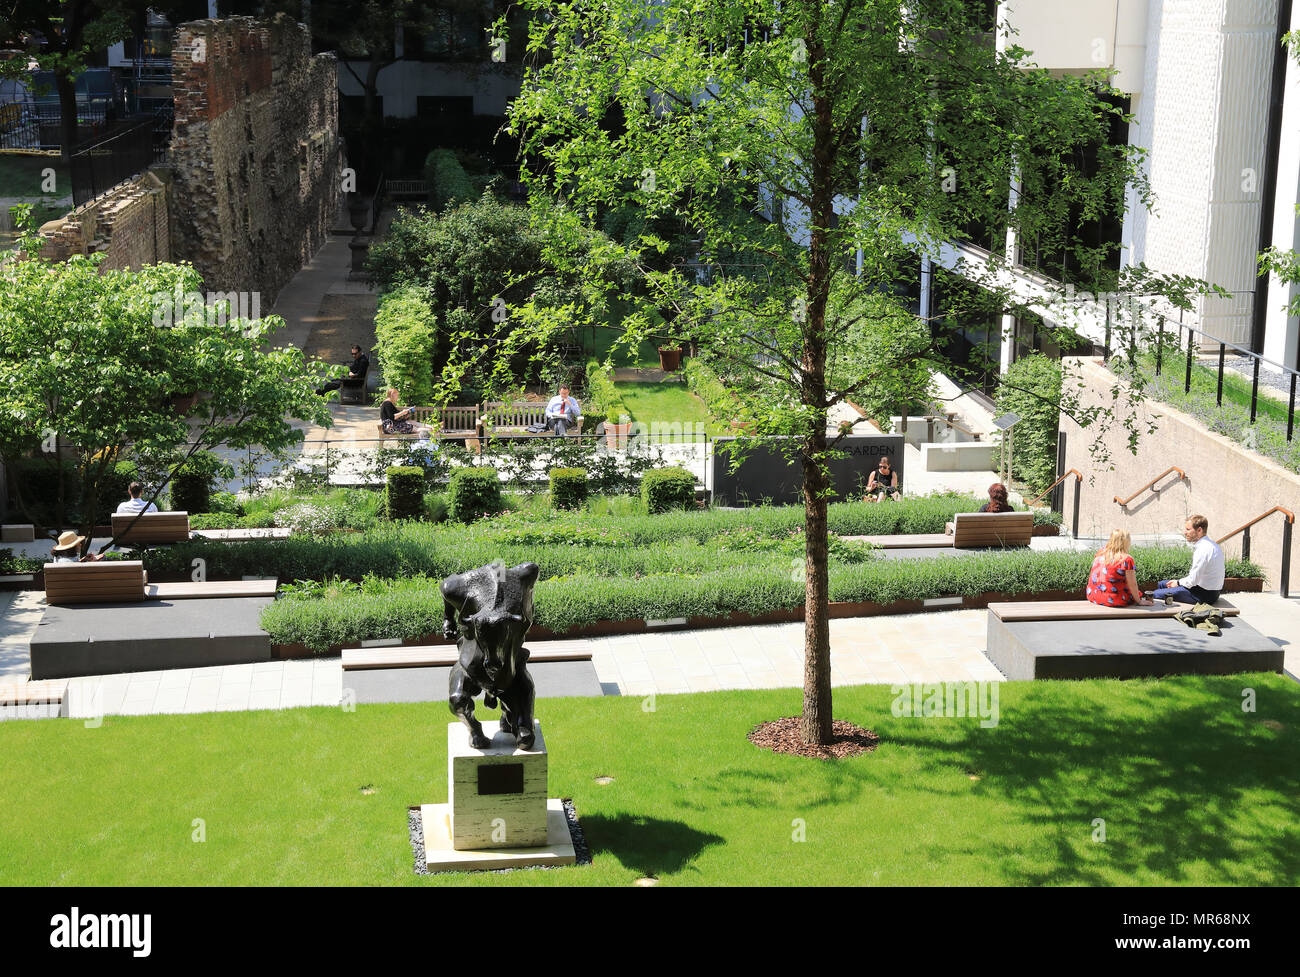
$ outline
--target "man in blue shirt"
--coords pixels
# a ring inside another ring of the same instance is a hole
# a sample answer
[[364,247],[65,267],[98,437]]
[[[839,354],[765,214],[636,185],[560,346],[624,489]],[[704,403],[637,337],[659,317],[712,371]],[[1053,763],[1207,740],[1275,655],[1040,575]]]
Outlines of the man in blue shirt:
[[579,425],[581,418],[580,408],[577,401],[570,394],[570,388],[566,385],[560,387],[558,394],[549,401],[546,411],[546,425],[560,436],[565,436],[568,427]]
[[151,502],[147,502],[141,498],[143,487],[140,482],[132,482],[129,486],[128,491],[131,498],[120,503],[116,510],[116,514],[123,514],[134,515],[141,512],[158,512],[157,507]]

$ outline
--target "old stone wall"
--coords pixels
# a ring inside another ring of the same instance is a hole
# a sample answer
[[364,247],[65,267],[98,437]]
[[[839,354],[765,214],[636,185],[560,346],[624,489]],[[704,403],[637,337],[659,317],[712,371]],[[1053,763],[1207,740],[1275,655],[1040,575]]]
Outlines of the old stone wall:
[[[1066,469],[1074,468],[1084,475],[1080,500],[1080,534],[1102,536],[1119,527],[1135,534],[1180,533],[1188,516],[1197,512],[1208,517],[1211,537],[1219,538],[1278,504],[1300,515],[1300,476],[1234,441],[1210,431],[1193,418],[1165,404],[1149,400],[1139,409],[1137,421],[1142,434],[1135,456],[1129,452],[1124,429],[1113,430],[1103,442],[1108,461],[1093,460],[1088,449],[1095,435],[1062,415],[1061,429],[1066,435]],[[1264,568],[1268,587],[1277,588],[1280,581],[1283,517],[1276,513],[1252,528],[1251,559]],[[1095,360],[1070,360],[1082,381],[1085,404],[1109,405],[1116,378]],[[1186,481],[1170,475],[1126,506],[1117,505],[1115,498],[1126,498],[1172,465],[1186,472]],[[1068,525],[1074,499],[1073,479],[1065,482],[1064,509]],[[1297,543],[1292,546],[1291,592],[1300,587],[1300,574],[1295,567]],[[1223,544],[1226,555],[1241,555],[1241,536]],[[1149,419],[1158,424],[1156,434],[1145,434]]]
[[209,290],[259,292],[267,305],[324,242],[338,205],[341,186],[335,58],[332,54],[312,55],[308,28],[283,15],[271,22],[242,17],[184,23],[178,27],[173,48],[174,120],[171,154],[179,219],[173,226],[176,255],[195,264]]
[[146,265],[172,260],[170,225],[171,221],[171,201],[168,191],[168,173],[164,170],[146,172],[73,210],[63,217],[42,225],[41,233],[47,239],[41,254],[48,259],[65,260],[73,255],[106,254],[101,269],[140,268]]

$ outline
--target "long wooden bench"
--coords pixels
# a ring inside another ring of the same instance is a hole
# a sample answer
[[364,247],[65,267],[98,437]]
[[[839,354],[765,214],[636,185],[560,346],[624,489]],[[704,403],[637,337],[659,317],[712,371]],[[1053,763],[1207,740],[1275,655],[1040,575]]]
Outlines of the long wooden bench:
[[[545,424],[547,403],[543,402],[515,402],[510,404],[489,402],[484,404],[480,417],[480,422],[487,434],[518,436],[553,436],[553,431],[531,432],[526,429],[539,424]],[[580,414],[575,424],[566,429],[566,436],[580,435],[584,420]]]
[[277,591],[278,581],[274,579],[249,581],[241,580],[195,582],[168,582],[146,585],[145,590],[146,598],[152,600],[200,599],[244,597],[274,597]]
[[[342,650],[342,666],[344,671],[387,668],[435,667],[450,667],[456,663],[459,654],[456,644],[431,646],[389,646]],[[530,648],[529,663],[568,661],[590,661],[592,656],[589,648],[577,646],[567,643],[558,643],[554,648],[540,647]]]
[[200,538],[214,541],[235,542],[257,539],[288,539],[292,534],[292,529],[285,527],[273,528],[210,529],[202,530],[193,530],[192,535]]
[[939,534],[910,534],[863,536],[849,536],[844,539],[867,542],[885,549],[935,548],[951,547],[961,549],[971,548],[1028,547],[1033,535],[1033,512],[987,513],[956,513],[954,520],[955,531],[953,535]]
[[61,703],[66,695],[68,683],[66,679],[56,679],[19,682],[0,682],[0,706],[23,706],[45,704],[49,705]]
[[147,577],[141,561],[114,561],[89,563],[46,563],[43,568],[46,602],[52,605],[66,605],[88,603],[111,603],[143,601],[146,595]]
[[[988,604],[989,613],[1006,622],[1045,621],[1088,621],[1130,618],[1172,618],[1182,611],[1192,609],[1190,604],[1165,605],[1162,601],[1151,605],[1130,605],[1123,607],[1109,607],[1084,600],[1063,600],[1059,601],[993,602]],[[1229,602],[1220,600],[1212,606],[1226,617],[1239,616],[1240,610]]]
[[[463,406],[432,407],[418,406],[410,408],[412,413],[407,420],[434,428],[440,436],[450,438],[474,437],[477,433],[479,421],[479,407],[475,405]],[[377,427],[381,434],[390,437],[409,437],[414,435],[385,434],[382,422],[377,422]]]
[[119,545],[145,545],[188,541],[190,534],[188,511],[167,511],[163,512],[146,513],[142,515],[114,513],[111,517],[111,527],[114,538]]

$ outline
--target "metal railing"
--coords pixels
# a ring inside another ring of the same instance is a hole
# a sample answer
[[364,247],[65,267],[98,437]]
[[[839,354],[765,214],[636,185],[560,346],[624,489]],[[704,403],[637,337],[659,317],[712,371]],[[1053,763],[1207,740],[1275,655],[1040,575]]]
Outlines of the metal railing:
[[69,164],[74,206],[79,206],[147,169],[154,161],[153,136],[153,121],[140,122],[81,148],[72,154]]
[[[1297,383],[1300,373],[1296,370],[1267,359],[1259,354],[1236,344],[1225,341],[1180,322],[1178,339],[1175,349],[1184,350],[1184,393],[1191,393],[1192,371],[1197,349],[1202,345],[1218,345],[1216,405],[1222,407],[1226,361],[1226,351],[1229,347],[1252,361],[1251,376],[1250,423],[1254,424],[1257,420],[1261,366],[1267,365],[1281,372],[1284,378],[1288,378],[1289,394],[1287,414],[1286,441],[1293,441],[1295,426]],[[1166,319],[1161,315],[1157,332],[1155,375],[1159,378],[1162,370]],[[1108,359],[1110,354],[1108,329],[1106,347]],[[1195,342],[1198,334],[1204,342]]]
[[1283,526],[1281,563],[1279,585],[1280,594],[1284,598],[1289,597],[1290,552],[1295,514],[1282,506],[1275,506],[1215,541],[1220,545],[1238,534],[1242,534],[1242,560],[1250,560],[1250,531],[1252,526],[1275,513],[1282,513],[1285,518]]
[[1176,466],[1171,466],[1158,475],[1127,498],[1121,500],[1119,496],[1114,496],[1114,502],[1122,506],[1126,506],[1136,497],[1149,489],[1152,489],[1157,482],[1172,472],[1178,472],[1178,480],[1186,480],[1187,477],[1184,471]]
[[1027,503],[1028,506],[1032,506],[1050,493],[1067,478],[1072,475],[1075,477],[1075,487],[1073,507],[1072,534],[1077,540],[1079,533],[1080,499],[1082,476],[1076,469],[1070,469],[1057,478],[1045,491]]

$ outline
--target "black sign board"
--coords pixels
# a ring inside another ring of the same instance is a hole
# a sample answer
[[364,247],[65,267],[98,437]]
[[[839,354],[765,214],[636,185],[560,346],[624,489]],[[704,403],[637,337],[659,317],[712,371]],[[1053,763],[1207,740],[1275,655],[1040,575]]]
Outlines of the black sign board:
[[[731,506],[769,502],[776,504],[796,504],[802,501],[802,465],[797,455],[799,439],[793,437],[769,438],[751,444],[743,462],[734,473],[730,471],[731,461],[723,447],[739,439],[729,437],[715,438],[710,482],[714,500],[718,505]],[[881,457],[888,457],[898,476],[898,485],[905,489],[904,454],[904,436],[879,434],[867,436],[851,436],[840,439],[835,449],[846,456],[829,462],[829,482],[835,493],[831,501],[860,499],[870,472],[875,469]]]
[[488,795],[513,794],[524,793],[524,767],[521,762],[511,764],[484,764],[477,767],[479,796]]

